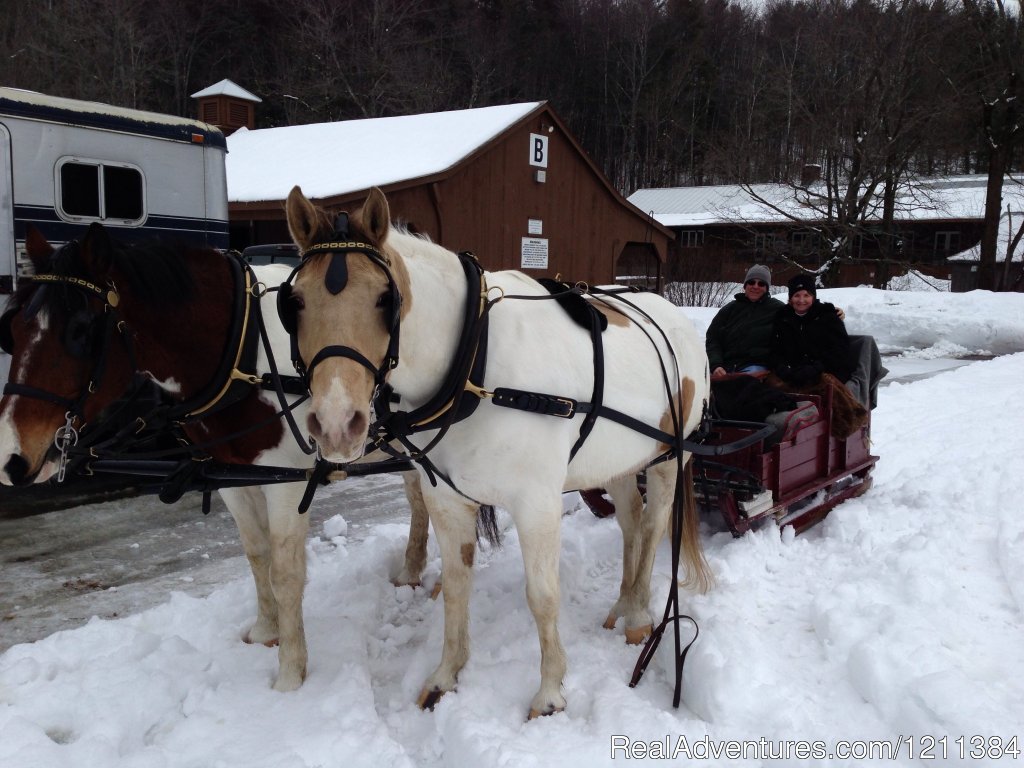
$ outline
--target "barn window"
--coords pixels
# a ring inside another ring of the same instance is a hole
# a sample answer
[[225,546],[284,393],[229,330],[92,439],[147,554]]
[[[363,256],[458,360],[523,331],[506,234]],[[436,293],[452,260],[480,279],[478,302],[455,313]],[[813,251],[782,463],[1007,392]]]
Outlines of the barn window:
[[704,230],[681,230],[680,234],[679,243],[680,247],[689,248],[701,247],[704,243]]
[[794,251],[805,254],[813,252],[818,247],[819,241],[817,232],[803,231],[801,232],[795,232],[791,234],[791,244]]
[[947,255],[955,252],[959,250],[960,242],[960,231],[939,231],[935,233],[935,240],[934,251],[935,255]]
[[58,162],[56,185],[57,189],[56,202],[57,211],[61,218],[71,221],[100,221],[131,225],[141,224],[145,217],[145,199],[142,173],[139,168],[127,164],[72,158],[65,158]]
[[754,235],[753,244],[755,249],[760,253],[774,253],[776,244],[776,235],[769,233],[759,233]]

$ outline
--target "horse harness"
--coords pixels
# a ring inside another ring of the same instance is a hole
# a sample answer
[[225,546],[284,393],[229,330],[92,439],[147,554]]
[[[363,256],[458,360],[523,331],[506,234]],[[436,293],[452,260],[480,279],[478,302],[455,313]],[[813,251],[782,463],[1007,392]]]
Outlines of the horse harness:
[[[402,298],[391,270],[391,260],[373,245],[349,239],[347,214],[341,213],[337,220],[333,237],[306,248],[299,263],[278,290],[278,310],[284,327],[290,333],[293,364],[308,386],[315,366],[329,357],[345,357],[363,365],[374,377],[375,386],[371,401],[374,417],[368,433],[373,446],[396,458],[409,459],[421,465],[434,486],[437,476],[470,501],[427,456],[453,425],[469,417],[484,398],[501,407],[568,419],[583,414],[579,435],[570,452],[570,460],[578,453],[599,417],[607,418],[668,446],[667,451],[655,461],[670,459],[679,450],[704,454],[716,452],[694,440],[682,439],[603,404],[604,362],[602,335],[608,320],[584,295],[590,295],[605,303],[614,297],[657,326],[646,313],[622,295],[638,291],[628,287],[604,289],[570,285],[554,281],[541,281],[549,293],[538,295],[506,295],[500,291],[491,298],[484,271],[472,252],[458,253],[467,283],[467,299],[460,338],[451,365],[437,392],[423,405],[409,411],[395,410],[391,407],[401,399],[386,380],[390,371],[397,367]],[[565,396],[501,387],[486,391],[482,385],[486,369],[488,316],[493,306],[504,299],[531,300],[557,300],[573,319],[590,332],[594,353],[594,386],[590,402],[581,402]],[[302,358],[297,345],[297,304],[291,284],[313,255],[332,253],[324,279],[328,292],[336,296],[344,290],[348,276],[347,259],[351,253],[368,258],[387,278],[391,311],[385,322],[389,335],[388,349],[379,367],[360,352],[349,346],[329,345],[318,351],[307,366]],[[409,437],[425,431],[437,431],[425,447],[414,446]],[[394,450],[393,443],[401,444],[405,453]]]

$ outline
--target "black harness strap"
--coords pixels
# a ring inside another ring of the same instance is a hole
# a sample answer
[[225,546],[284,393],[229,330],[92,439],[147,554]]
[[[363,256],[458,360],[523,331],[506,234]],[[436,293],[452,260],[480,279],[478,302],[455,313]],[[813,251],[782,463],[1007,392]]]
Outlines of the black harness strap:
[[[454,358],[438,391],[423,405],[410,411],[393,411],[394,391],[388,383],[380,387],[373,402],[374,410],[377,417],[375,428],[385,440],[402,439],[416,433],[449,426],[472,415],[479,402],[479,398],[464,398],[469,383],[469,392],[482,387],[486,368],[487,346],[487,312],[490,306],[487,300],[482,267],[471,252],[460,252],[459,257],[467,283],[467,299],[461,333]],[[417,454],[426,450],[416,449]]]
[[261,377],[255,373],[259,341],[260,301],[253,301],[253,286],[255,279],[251,269],[237,253],[233,251],[228,254],[226,261],[231,274],[233,287],[232,294],[233,301],[232,318],[218,370],[204,389],[189,399],[173,406],[167,411],[166,418],[171,421],[196,419],[219,411],[239,401],[249,394],[252,386],[261,383]]

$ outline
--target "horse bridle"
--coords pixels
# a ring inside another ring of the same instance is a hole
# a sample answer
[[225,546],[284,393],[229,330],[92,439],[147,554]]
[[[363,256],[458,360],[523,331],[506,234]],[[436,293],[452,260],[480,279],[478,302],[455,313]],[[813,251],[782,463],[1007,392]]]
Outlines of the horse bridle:
[[[76,397],[68,398],[45,389],[14,382],[6,382],[1,394],[27,397],[53,404],[65,410],[65,422],[55,433],[54,444],[60,452],[58,483],[63,481],[68,462],[68,449],[78,443],[78,431],[75,427],[76,420],[80,427],[85,424],[84,407],[87,398],[98,390],[106,365],[110,337],[116,328],[124,331],[116,309],[121,299],[113,282],[104,287],[79,277],[47,273],[27,276],[20,279],[43,286],[26,307],[14,306],[4,312],[0,319],[0,349],[13,355],[14,347],[12,325],[15,315],[22,310],[29,319],[39,311],[43,297],[42,291],[51,286],[60,285],[76,288],[88,297],[94,296],[103,301],[102,316],[84,308],[74,311],[68,319],[64,334],[64,346],[73,357],[83,359],[89,357],[93,346],[99,336],[101,317],[103,327],[101,351],[95,358],[88,384]],[[134,358],[128,336],[122,332],[122,338],[127,347],[129,357]]]
[[[49,402],[65,408],[72,416],[82,418],[82,407],[89,394],[97,392],[106,363],[106,341],[119,322],[116,309],[120,300],[117,289],[112,283],[104,287],[78,277],[52,274],[39,274],[20,278],[28,282],[49,286],[60,284],[76,288],[86,294],[98,297],[103,301],[104,343],[100,354],[96,358],[88,385],[75,399],[64,397],[48,390],[8,381],[4,386],[2,394],[25,396]],[[101,316],[85,308],[72,313],[68,320],[64,335],[64,343],[70,355],[79,359],[87,358],[97,337]],[[26,307],[16,306],[7,310],[0,319],[0,348],[9,354],[13,354],[13,334],[11,328],[14,316],[22,310],[30,319],[39,309],[42,297],[36,296]]]
[[[399,358],[399,343],[402,296],[393,275],[390,259],[371,244],[348,239],[348,215],[342,212],[337,218],[335,228],[335,239],[319,242],[304,250],[300,264],[293,269],[287,280],[278,287],[277,308],[283,326],[290,336],[292,361],[296,370],[304,379],[308,388],[317,365],[330,357],[340,357],[353,360],[368,370],[374,378],[375,388],[382,387],[389,372],[397,366]],[[377,366],[358,350],[346,345],[328,345],[317,352],[307,365],[298,350],[298,311],[297,300],[293,293],[293,282],[300,270],[308,264],[312,256],[328,252],[332,254],[324,280],[325,288],[333,295],[341,294],[348,282],[347,254],[360,254],[384,272],[388,282],[388,300],[391,312],[385,317],[385,327],[389,334],[389,343],[381,364]]]

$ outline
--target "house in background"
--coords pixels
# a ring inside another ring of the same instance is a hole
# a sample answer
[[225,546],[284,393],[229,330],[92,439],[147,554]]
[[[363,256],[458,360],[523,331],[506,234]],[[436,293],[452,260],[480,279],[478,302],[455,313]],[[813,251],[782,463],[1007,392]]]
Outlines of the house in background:
[[241,128],[228,137],[227,177],[232,248],[290,241],[283,204],[293,186],[300,185],[305,195],[328,210],[353,210],[362,205],[371,187],[380,187],[387,196],[393,219],[453,250],[472,250],[487,269],[520,269],[534,277],[553,277],[596,284],[625,282],[659,290],[672,232],[626,201],[588,157],[545,101],[436,113],[261,129]]
[[[815,229],[817,213],[800,199],[802,193],[783,183],[637,190],[628,200],[676,233],[669,272],[698,280],[739,282],[753,262],[771,265],[775,281],[780,284],[798,271],[791,261],[813,269],[822,265],[829,257],[829,247]],[[923,273],[949,280],[953,271],[948,257],[978,244],[981,236],[987,176],[977,175],[920,180],[915,188],[897,200],[895,219],[898,258]],[[880,254],[879,243],[869,229],[852,244],[853,256],[865,260],[842,264],[834,277],[839,285],[873,284],[878,266],[870,260]],[[1003,198],[1023,207],[1024,195],[1008,185]]]
[[[1000,276],[1000,282],[1011,290],[1024,291],[1024,270],[1021,265],[1024,260],[1024,242],[1014,243],[1014,239],[1024,223],[1024,211],[1020,210],[1006,211],[1000,218],[997,240],[996,255],[996,271]],[[951,271],[951,291],[964,292],[976,289],[978,279],[977,275],[980,262],[980,243],[948,258]],[[1006,263],[1006,257],[1012,246],[1011,263]]]

